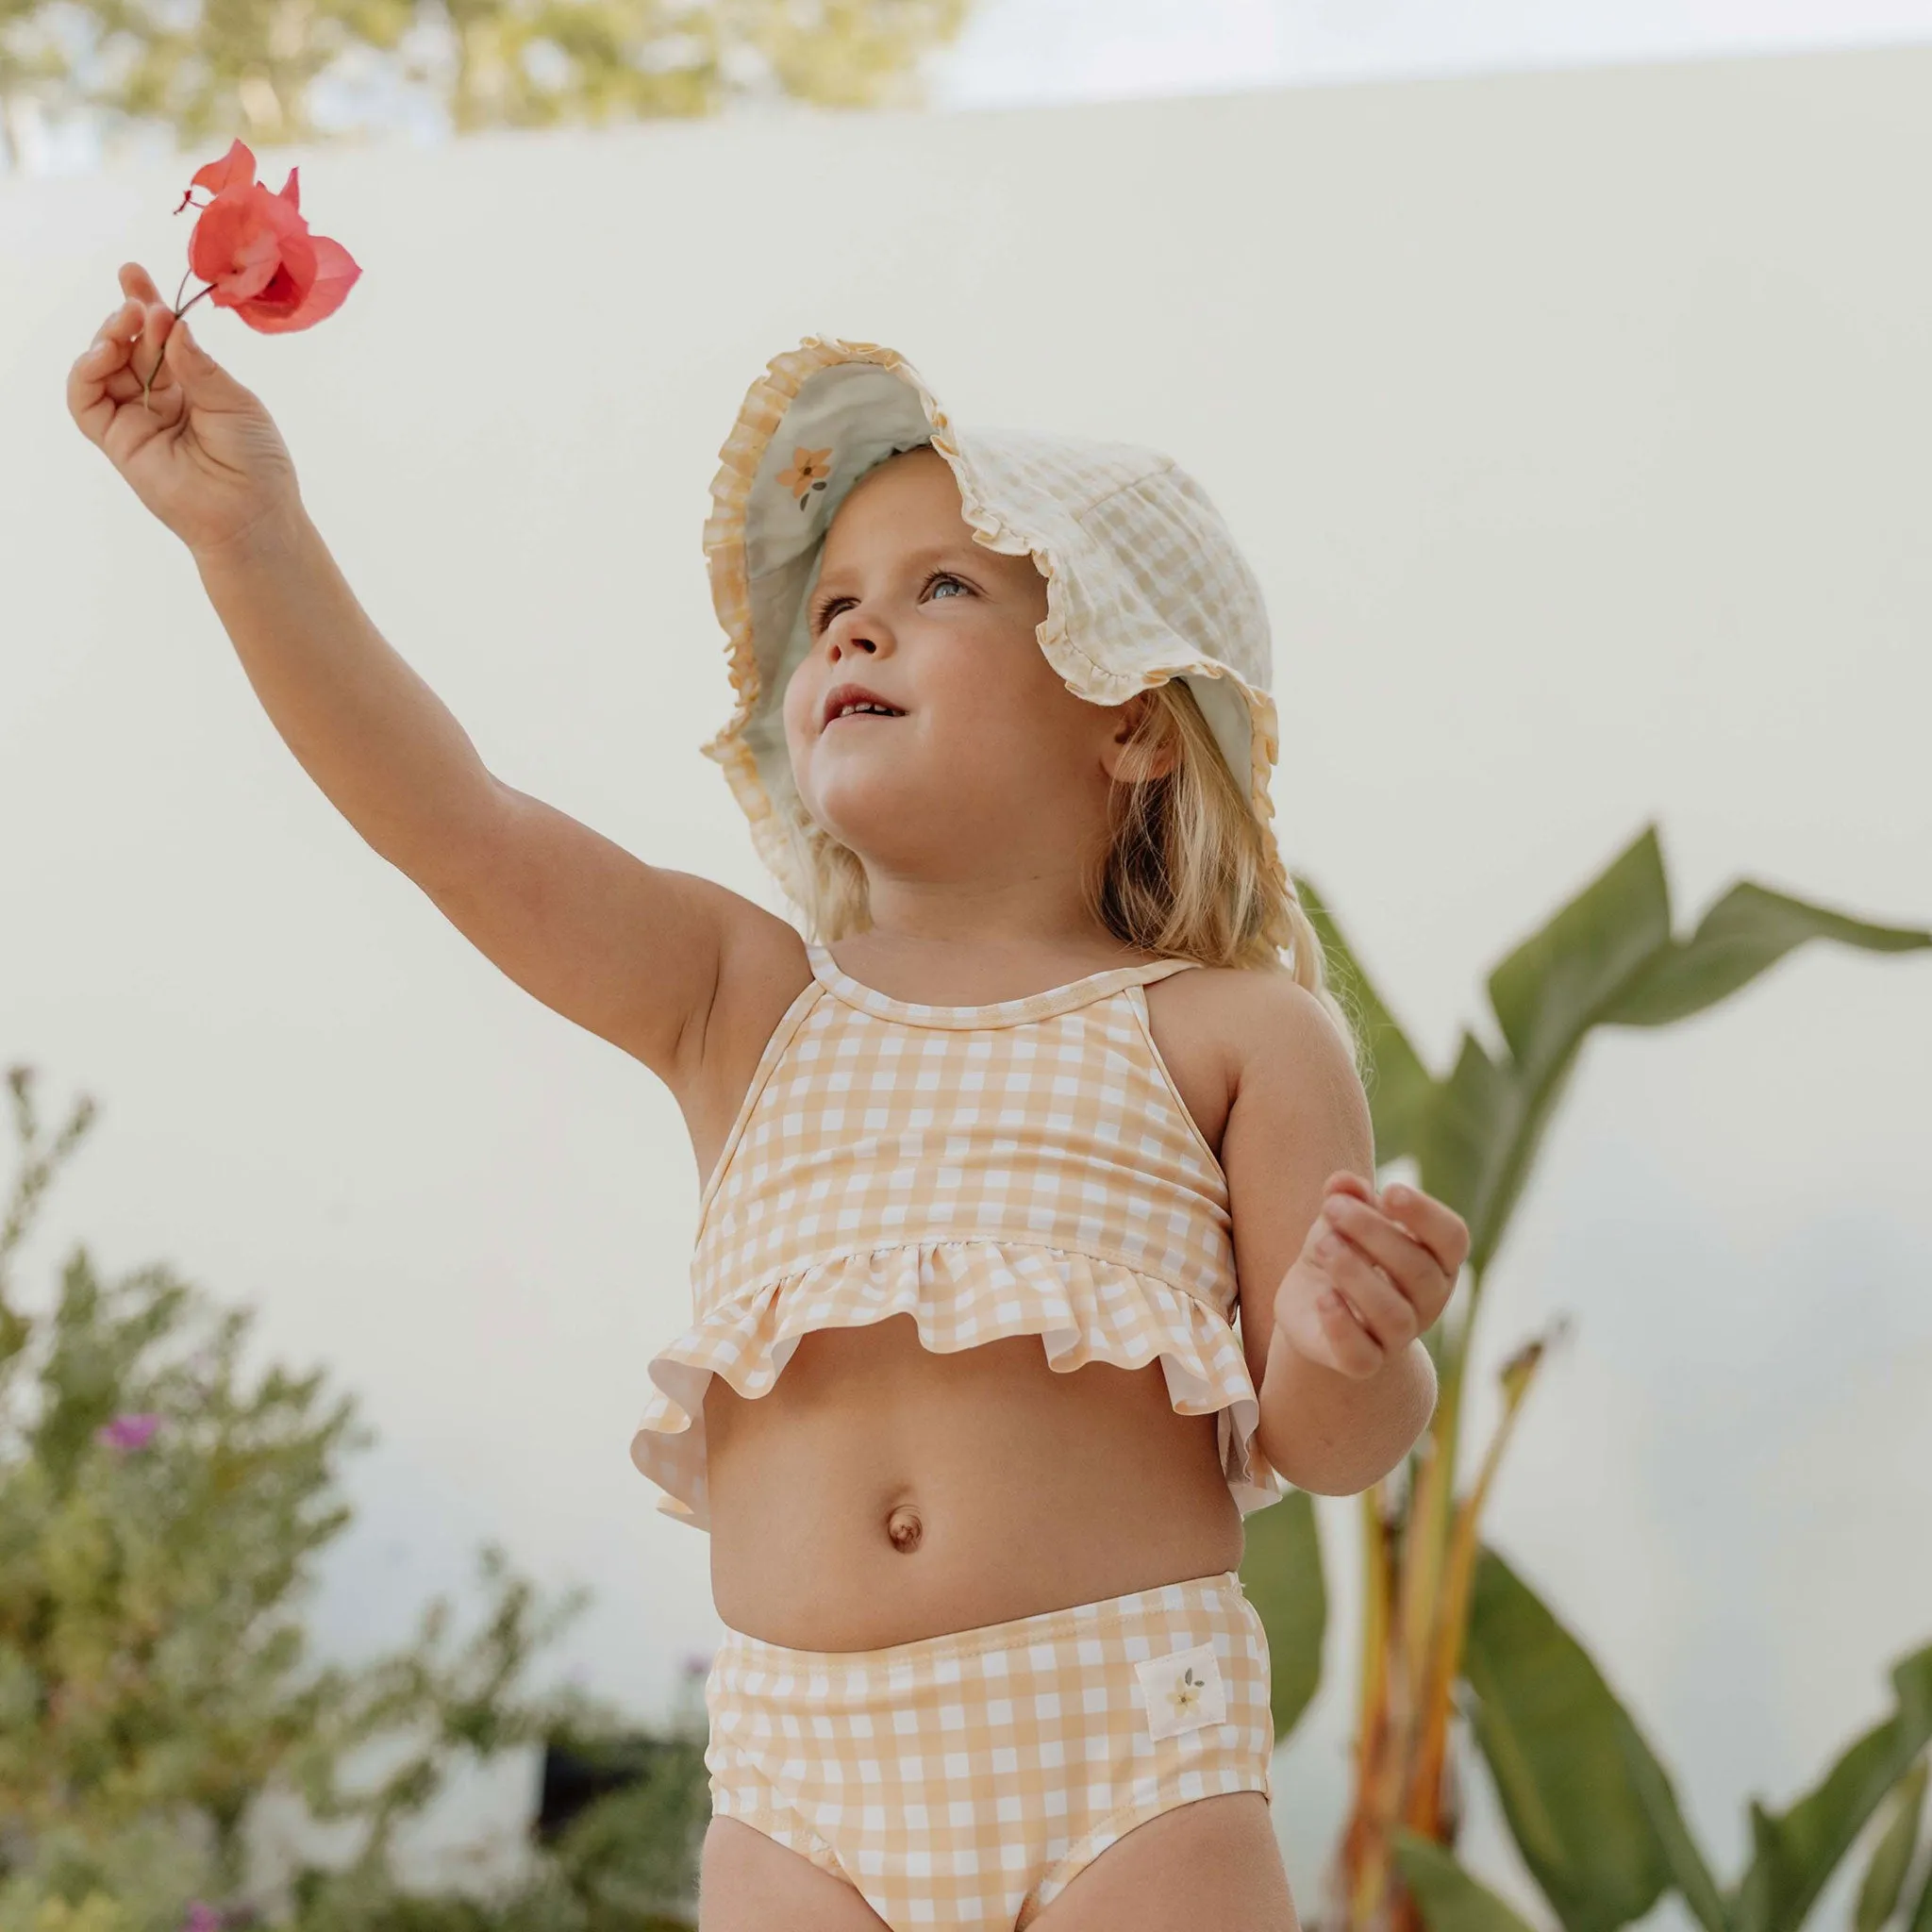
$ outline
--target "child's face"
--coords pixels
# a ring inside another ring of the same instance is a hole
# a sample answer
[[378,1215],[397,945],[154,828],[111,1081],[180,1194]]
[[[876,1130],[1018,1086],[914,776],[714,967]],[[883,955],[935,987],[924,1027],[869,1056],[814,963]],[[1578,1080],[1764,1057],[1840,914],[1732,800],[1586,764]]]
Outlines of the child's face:
[[[811,817],[872,865],[920,878],[980,876],[1017,863],[1085,861],[1089,845],[1104,837],[1108,782],[1125,727],[1121,708],[1095,706],[1070,691],[1043,656],[1035,634],[1046,612],[1046,584],[1029,558],[999,555],[974,541],[950,468],[935,451],[921,448],[884,462],[852,490],[832,521],[808,613],[813,647],[786,686],[783,713],[795,784]],[[832,716],[841,687],[859,687],[892,711]]]

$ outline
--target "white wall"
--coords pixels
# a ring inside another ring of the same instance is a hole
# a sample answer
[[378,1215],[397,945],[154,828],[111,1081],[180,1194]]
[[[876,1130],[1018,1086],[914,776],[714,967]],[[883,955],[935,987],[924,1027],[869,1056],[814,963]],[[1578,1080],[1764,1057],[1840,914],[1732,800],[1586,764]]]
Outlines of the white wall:
[[[1274,608],[1285,750],[1276,794],[1291,860],[1319,879],[1425,1050],[1441,1061],[1500,951],[1656,817],[1687,918],[1739,874],[1879,916],[1931,916],[1927,265],[1921,189],[1932,150],[1932,55],[1912,52],[1056,109],[480,138],[447,149],[301,155],[305,211],[366,268],[344,310],[309,335],[261,339],[202,307],[199,333],[278,413],[312,510],[375,619],[463,718],[494,768],[647,856],[763,891],[722,777],[695,750],[728,708],[698,544],[716,453],[746,382],[808,329],[889,341],[912,356],[957,417],[1107,434],[1169,447],[1205,480],[1251,550]],[[184,258],[181,166],[0,186],[0,1057],[41,1065],[49,1110],[84,1088],[106,1111],[33,1253],[41,1281],[74,1237],[122,1267],[165,1256],[219,1294],[258,1302],[268,1347],[336,1369],[383,1439],[354,1473],[362,1522],[332,1564],[322,1625],[340,1649],[387,1641],[489,1534],[546,1580],[596,1587],[569,1663],[645,1713],[663,1709],[682,1655],[715,1641],[703,1537],[657,1515],[625,1454],[651,1346],[681,1326],[695,1174],[674,1106],[635,1065],[529,1002],[366,851],[298,771],[257,708],[183,554],[67,422],[60,386],[136,257],[171,291]],[[1735,1867],[1747,1785],[1783,1798],[1880,1707],[1885,1661],[1932,1632],[1932,963],[1810,951],[1716,1014],[1664,1034],[1606,1037],[1589,1054],[1491,1291],[1491,1355],[1562,1307],[1581,1327],[1536,1396],[1494,1505],[1493,1535],[1594,1646],[1675,1766],[1693,1819]],[[1343,1617],[1324,1705],[1279,1765],[1282,1830],[1305,1897],[1340,1811],[1350,1647]],[[1336,1509],[1330,1549],[1346,1611],[1350,1512]]]

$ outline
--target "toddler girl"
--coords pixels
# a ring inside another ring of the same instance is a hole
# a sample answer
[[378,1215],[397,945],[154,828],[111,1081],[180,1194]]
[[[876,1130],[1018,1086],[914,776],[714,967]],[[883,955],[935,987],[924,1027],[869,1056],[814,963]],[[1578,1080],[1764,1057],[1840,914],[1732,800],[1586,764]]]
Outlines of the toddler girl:
[[674,1517],[707,1531],[724,1641],[708,1683],[711,1805],[699,1887],[703,1932],[858,1932],[868,1926],[1289,1932],[1295,1921],[1269,1816],[1272,1733],[1266,1636],[1241,1588],[1242,1516],[1294,1486],[1352,1494],[1391,1470],[1425,1425],[1435,1391],[1422,1333],[1439,1315],[1467,1250],[1460,1220],[1413,1189],[1374,1190],[1369,1117],[1346,1028],[1271,836],[1267,782],[1276,747],[1259,590],[1203,492],[1165,458],[1127,446],[958,430],[892,351],[816,338],[769,365],[726,442],[705,541],[738,705],[710,747],[811,935],[704,879],[649,865],[487,771],[458,722],[373,628],[305,513],[289,456],[267,411],[173,320],[144,270],[125,265],[122,304],[69,375],[69,409],[150,509],[186,542],[254,688],[291,752],[358,831],[514,980],[657,1073],[681,1103],[701,1175],[692,1324],[658,1354],[631,1455]]

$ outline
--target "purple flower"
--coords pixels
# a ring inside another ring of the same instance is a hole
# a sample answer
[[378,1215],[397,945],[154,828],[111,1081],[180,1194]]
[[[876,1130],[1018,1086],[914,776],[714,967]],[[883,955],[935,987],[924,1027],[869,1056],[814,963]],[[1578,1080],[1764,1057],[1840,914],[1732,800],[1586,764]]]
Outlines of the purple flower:
[[219,1932],[223,1922],[223,1915],[219,1910],[203,1901],[197,1900],[192,1903],[180,1932]]
[[687,1653],[683,1660],[683,1671],[690,1675],[704,1675],[708,1674],[713,1659],[710,1654],[692,1652]]
[[[158,1427],[161,1417],[152,1412],[120,1414],[95,1432],[95,1440],[118,1450],[132,1452],[146,1449]],[[212,1926],[203,1926],[194,1922],[191,1913],[191,1932],[212,1932]],[[195,1910],[212,1910],[197,1905]]]

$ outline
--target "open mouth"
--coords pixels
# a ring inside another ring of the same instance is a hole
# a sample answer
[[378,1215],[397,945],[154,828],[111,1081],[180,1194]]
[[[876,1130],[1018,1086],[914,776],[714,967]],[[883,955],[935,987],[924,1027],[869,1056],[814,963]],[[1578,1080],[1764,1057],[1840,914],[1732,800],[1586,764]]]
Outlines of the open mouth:
[[837,687],[827,695],[822,715],[822,729],[834,723],[854,718],[904,716],[903,711],[875,693],[858,686],[849,684]]

